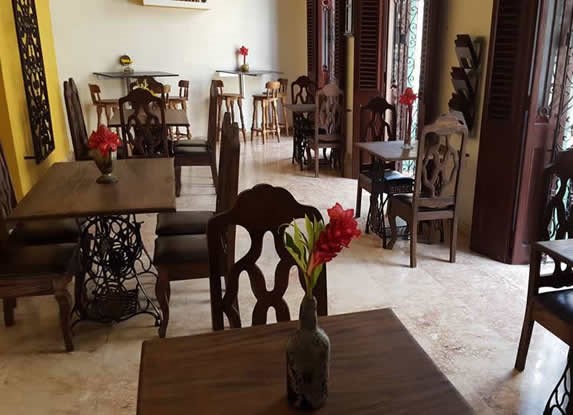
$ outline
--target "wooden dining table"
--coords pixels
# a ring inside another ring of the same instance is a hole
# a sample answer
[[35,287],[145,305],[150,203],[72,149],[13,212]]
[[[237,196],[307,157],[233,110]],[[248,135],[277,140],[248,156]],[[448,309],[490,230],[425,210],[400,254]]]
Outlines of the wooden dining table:
[[[212,415],[279,415],[301,413],[288,406],[286,395],[286,345],[288,337],[294,332],[298,322],[284,323],[223,331],[200,335],[167,339],[154,339],[143,343],[140,368],[137,413],[143,415],[207,414]],[[413,338],[391,309],[384,309],[319,318],[319,323],[331,339],[331,358],[328,402],[315,414],[344,415],[416,414],[461,415],[474,413],[469,405]]]
[[8,220],[17,222],[35,220],[67,218],[77,218],[81,228],[80,247],[80,257],[82,273],[76,276],[76,296],[74,310],[77,321],[88,320],[101,322],[122,321],[139,314],[151,314],[155,319],[155,323],[159,324],[161,317],[157,307],[149,298],[143,288],[142,278],[156,278],[156,272],[144,247],[140,231],[141,224],[134,215],[145,213],[172,212],[176,211],[174,168],[172,159],[158,158],[114,160],[114,174],[119,180],[114,184],[97,184],[96,180],[101,174],[93,161],[54,163],[12,212]]

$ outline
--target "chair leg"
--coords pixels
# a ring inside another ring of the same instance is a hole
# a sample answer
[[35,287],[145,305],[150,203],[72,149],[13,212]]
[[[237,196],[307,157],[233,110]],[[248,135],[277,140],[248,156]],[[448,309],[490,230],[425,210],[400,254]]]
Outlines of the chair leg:
[[287,111],[285,105],[285,99],[283,98],[281,98],[281,104],[284,122],[285,128],[285,136],[289,136],[289,132],[290,128],[288,120],[288,116]]
[[240,97],[237,101],[240,116],[241,128],[242,133],[244,142],[246,142],[246,133],[244,120],[244,116],[242,104],[242,100]]
[[358,183],[357,188],[356,206],[355,211],[355,218],[360,218],[361,214],[362,194],[362,188],[360,184],[361,183]]
[[222,103],[222,98],[219,98],[217,104],[218,108],[217,109],[217,118],[216,122],[217,128],[216,126],[217,137],[217,141],[221,141],[222,127],[222,120],[223,122],[222,115],[222,107],[223,101]]
[[209,155],[210,159],[210,165],[213,183],[215,189],[218,189],[218,175],[216,159],[216,155],[214,150],[211,150]]
[[417,249],[418,227],[418,222],[412,219],[410,233],[411,231],[410,240],[410,268],[417,268]]
[[388,220],[390,225],[391,231],[391,238],[389,242],[387,244],[387,248],[391,250],[392,250],[397,240],[397,229],[396,216],[393,210],[392,201],[392,199],[389,199],[388,206]]
[[267,111],[268,113],[268,108],[265,102],[264,101],[261,103],[262,107],[262,122],[261,126],[262,130],[262,140],[263,144],[264,144],[267,138],[268,116]]
[[528,301],[526,309],[518,350],[515,365],[515,369],[519,371],[523,371],[525,367],[528,352],[532,335],[533,328],[534,324],[534,320],[532,314],[531,306]]
[[273,126],[277,137],[277,141],[280,143],[281,130],[280,127],[279,115],[278,110],[277,103],[276,101],[272,103],[273,117],[273,122],[274,126]]
[[453,218],[451,222],[451,226],[450,247],[450,263],[454,263],[456,262],[456,258],[458,230],[458,222],[457,218]]
[[176,166],[175,169],[175,187],[176,197],[179,197],[181,194],[182,183],[181,176],[181,166]]
[[157,300],[159,304],[162,314],[162,319],[161,324],[159,330],[159,337],[163,339],[166,335],[166,332],[169,321],[169,307],[170,289],[169,272],[165,268],[160,266],[158,272],[158,277],[156,283],[155,289]]
[[315,145],[314,152],[314,159],[315,173],[315,177],[318,178],[319,176],[319,150],[318,145]]
[[59,305],[60,323],[62,332],[64,339],[66,351],[70,352],[74,350],[72,339],[71,320],[71,310],[72,298],[67,289],[67,285],[71,282],[72,277],[66,276],[66,277],[55,279],[53,283],[54,296]]
[[5,298],[4,297],[3,302],[4,322],[6,327],[10,327],[14,325],[15,320],[14,315],[14,310],[16,306],[16,299],[14,298]]

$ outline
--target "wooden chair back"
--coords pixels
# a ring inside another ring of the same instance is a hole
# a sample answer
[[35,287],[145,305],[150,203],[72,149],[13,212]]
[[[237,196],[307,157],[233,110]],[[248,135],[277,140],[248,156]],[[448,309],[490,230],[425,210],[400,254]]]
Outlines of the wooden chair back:
[[415,212],[418,208],[424,208],[457,210],[461,171],[465,152],[466,139],[468,134],[467,125],[452,114],[446,114],[438,118],[435,122],[424,127],[421,138],[418,144],[418,149],[413,207]]
[[161,83],[152,77],[145,77],[135,81],[130,84],[130,91],[133,91],[137,89],[143,89],[147,90],[153,94],[160,97],[166,101],[168,100],[168,95],[170,91],[170,87]]
[[9,217],[13,209],[16,205],[16,201],[15,194],[8,167],[2,146],[0,145],[0,243],[7,240],[9,235],[6,219]]
[[77,87],[73,79],[71,77],[69,80],[64,82],[64,96],[68,122],[73,148],[75,161],[90,160],[88,142],[88,135],[84,117]]
[[384,97],[376,97],[369,101],[367,105],[361,107],[360,122],[360,134],[359,141],[363,142],[380,141],[396,141],[396,135],[397,113],[395,106],[388,103]]
[[291,85],[291,100],[292,104],[310,104],[315,103],[315,99],[317,90],[317,84],[313,81],[307,76],[299,76]]
[[344,120],[345,114],[344,101],[344,97],[343,93],[335,83],[331,83],[326,85],[317,92],[316,99],[315,126],[315,140],[324,142],[329,141],[343,141],[344,133]]
[[208,127],[207,136],[207,145],[210,150],[215,151],[216,147],[217,138],[218,130],[218,101],[222,98],[223,90],[222,81],[218,80],[213,80],[211,83],[209,97]]
[[288,86],[289,82],[288,79],[284,78],[280,78],[276,81],[278,81],[280,85],[279,94],[281,97],[286,98],[287,98],[288,94]]
[[239,180],[240,152],[239,127],[237,123],[231,123],[231,116],[227,111],[224,115],[223,120],[219,162],[219,175],[216,205],[216,212],[222,212],[231,208],[235,202],[238,194]]
[[179,92],[179,98],[181,98],[187,100],[189,97],[189,90],[190,82],[187,80],[180,80],[178,84]]
[[279,96],[281,88],[281,83],[278,81],[270,81],[266,83],[265,88],[266,89],[264,95],[265,95],[267,99],[277,99]]
[[98,105],[101,101],[101,88],[96,84],[89,84],[88,87],[89,85],[90,94],[92,102],[94,105]]
[[[289,307],[283,298],[288,287],[290,270],[297,265],[284,246],[284,233],[287,225],[294,219],[302,219],[306,216],[320,220],[323,218],[315,207],[300,205],[287,190],[266,184],[261,184],[239,194],[233,207],[228,211],[218,214],[210,220],[208,228],[208,240],[210,260],[210,280],[213,327],[217,331],[224,329],[224,315],[226,315],[232,328],[238,328],[242,326],[240,314],[236,306],[238,298],[239,277],[244,271],[248,276],[256,301],[252,316],[252,325],[262,325],[267,323],[267,317],[270,307],[275,309],[277,321],[290,321]],[[224,238],[227,228],[241,226],[249,233],[251,244],[247,254],[227,267],[221,267],[220,259],[224,252]],[[274,290],[268,291],[263,273],[257,264],[262,252],[264,235],[268,232],[272,234],[275,248],[280,260],[274,273]],[[326,266],[314,290],[318,305],[318,315],[327,315]],[[304,278],[299,269],[299,279],[302,287],[301,298],[304,292]],[[221,277],[225,277],[226,288],[223,296],[221,287]]]
[[547,241],[551,239],[568,239],[573,237],[573,212],[570,208],[570,201],[573,196],[573,149],[559,152],[556,156],[554,161],[545,168],[543,179],[544,194],[542,200],[544,207],[542,210],[543,214],[537,239],[539,241]]
[[[133,89],[126,97],[119,99],[120,115],[124,147],[124,151],[129,148],[133,157],[169,157],[169,151],[167,138],[168,134],[165,121],[165,101],[143,88]],[[130,109],[127,109],[127,103]]]
[[222,97],[224,93],[224,82],[221,80],[217,80],[219,79],[215,80],[212,80],[211,84],[211,88],[216,90],[218,96]]

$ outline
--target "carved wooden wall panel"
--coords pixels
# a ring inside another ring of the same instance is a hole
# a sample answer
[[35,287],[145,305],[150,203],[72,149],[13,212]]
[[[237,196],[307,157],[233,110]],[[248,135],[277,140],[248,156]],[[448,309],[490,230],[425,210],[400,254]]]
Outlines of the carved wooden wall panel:
[[13,8],[25,90],[34,150],[34,158],[38,164],[45,159],[55,149],[55,145],[44,65],[35,0],[12,0]]

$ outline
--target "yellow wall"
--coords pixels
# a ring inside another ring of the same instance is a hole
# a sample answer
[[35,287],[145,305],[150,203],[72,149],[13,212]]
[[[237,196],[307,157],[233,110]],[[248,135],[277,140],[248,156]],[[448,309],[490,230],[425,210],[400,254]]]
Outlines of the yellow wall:
[[70,151],[69,141],[67,137],[66,123],[58,76],[49,6],[49,0],[36,0],[36,4],[48,89],[49,100],[51,106],[53,129],[56,142],[56,149],[47,160],[38,165],[32,160],[25,160],[24,156],[33,156],[33,148],[19,54],[12,7],[12,0],[0,0],[0,139],[5,150],[15,189],[17,195],[20,199],[33,185],[52,163],[68,159]]
[[493,0],[442,0],[443,8],[441,15],[440,39],[437,44],[441,46],[441,55],[438,60],[439,66],[440,82],[436,89],[439,94],[439,112],[446,112],[448,108],[448,102],[453,91],[450,75],[450,67],[458,64],[454,43],[457,34],[462,34],[466,33],[473,37],[478,37],[483,39],[482,61],[477,115],[474,129],[470,135],[467,148],[470,157],[466,161],[462,178],[462,184],[460,224],[460,229],[468,235],[471,227],[478,153],[482,107],[485,88],[485,77],[487,68],[488,46],[491,27],[491,18],[493,6]]

